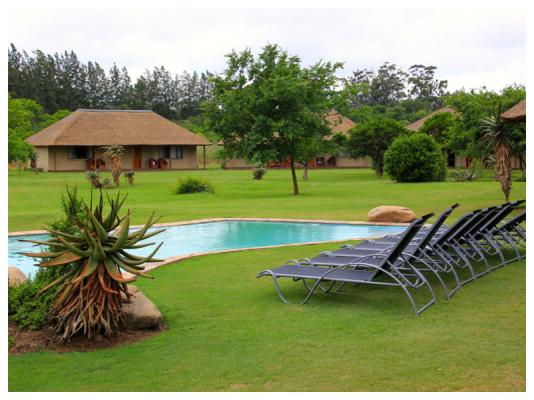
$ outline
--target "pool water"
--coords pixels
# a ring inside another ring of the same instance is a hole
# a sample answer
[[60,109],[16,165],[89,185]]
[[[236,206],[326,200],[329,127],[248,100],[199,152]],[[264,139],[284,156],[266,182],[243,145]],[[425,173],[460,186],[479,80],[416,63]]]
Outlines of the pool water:
[[[221,221],[171,226],[165,227],[166,231],[147,240],[158,243],[164,243],[156,255],[160,259],[194,253],[279,245],[298,243],[315,242],[337,240],[360,239],[398,233],[404,230],[404,227],[394,226],[362,225],[327,223],[276,222],[254,221]],[[47,238],[46,234],[14,236],[8,237],[8,265],[18,267],[27,275],[36,273],[37,268],[34,259],[18,254],[20,252],[38,251],[38,247],[34,247],[31,243],[17,241],[20,239],[32,239],[43,240]],[[153,246],[134,250],[131,252],[138,255],[147,255],[153,250]]]

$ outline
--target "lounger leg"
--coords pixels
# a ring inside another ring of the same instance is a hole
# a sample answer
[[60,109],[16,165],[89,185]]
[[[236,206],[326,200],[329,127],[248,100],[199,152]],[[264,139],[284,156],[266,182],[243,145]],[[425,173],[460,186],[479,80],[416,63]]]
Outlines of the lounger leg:
[[[456,284],[454,288],[450,291],[450,296],[452,297],[461,287],[461,283],[458,275],[456,270],[453,265],[448,262],[448,260],[443,257],[440,253],[436,252],[436,253],[441,260],[447,265],[448,269],[448,270],[444,269],[445,272],[448,272],[452,274]],[[431,257],[429,255],[425,254],[429,260],[430,260],[434,263],[439,266],[438,262]]]
[[[331,282],[330,286],[329,287],[325,289],[321,284],[318,285],[319,289],[324,293],[327,293],[331,291],[331,290],[334,286],[336,282]],[[306,281],[306,279],[302,279],[303,283],[305,287],[308,291],[311,290],[309,286]]]
[[308,290],[308,293],[304,299],[304,300],[299,303],[293,303],[287,300],[284,296],[280,288],[278,281],[278,277],[270,270],[266,270],[257,275],[257,277],[260,277],[265,275],[269,275],[272,277],[275,287],[276,290],[280,298],[285,304],[292,305],[301,305],[306,303],[313,294],[320,280],[318,280],[312,288]]
[[454,247],[450,247],[451,249],[458,258],[463,261],[464,265],[460,265],[460,263],[453,259],[451,255],[447,253],[447,252],[444,248],[440,246],[435,246],[440,255],[444,258],[446,258],[453,262],[457,267],[462,268],[467,268],[471,274],[471,278],[462,280],[461,283],[462,286],[478,278],[477,277],[475,272],[471,264],[465,255],[461,252],[457,251]]
[[[444,291],[447,299],[448,301],[450,298],[450,294],[448,289],[445,283],[442,278],[439,274],[437,270],[428,263],[421,258],[411,255],[410,256],[410,257],[423,264],[433,273],[438,280]],[[417,269],[417,268],[407,261],[405,261],[409,263],[412,268]]]

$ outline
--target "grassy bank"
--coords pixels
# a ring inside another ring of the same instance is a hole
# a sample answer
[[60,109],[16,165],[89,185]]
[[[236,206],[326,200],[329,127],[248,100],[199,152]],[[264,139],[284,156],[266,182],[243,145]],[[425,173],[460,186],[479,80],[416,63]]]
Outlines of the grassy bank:
[[[351,287],[338,294],[318,294],[306,306],[288,306],[279,301],[270,278],[255,279],[255,275],[261,268],[274,266],[290,258],[308,256],[324,249],[325,245],[280,248],[205,256],[153,271],[154,281],[139,281],[138,286],[154,301],[164,314],[168,330],[150,339],[118,348],[82,353],[41,352],[9,357],[9,391],[209,391],[263,390],[268,391],[396,391],[401,390],[430,391],[508,391],[525,390],[525,262],[511,264],[463,288],[447,303],[440,294],[440,301],[419,317],[413,315],[407,299],[398,288]],[[285,282],[283,288],[293,300],[304,294],[301,283]]]
[[[253,181],[251,171],[227,171],[219,169],[209,169],[204,171],[179,171],[137,172],[135,178],[135,186],[127,186],[124,182],[121,191],[128,193],[127,207],[135,208],[133,223],[142,223],[154,208],[165,222],[213,217],[275,217],[344,220],[367,220],[367,211],[381,204],[400,205],[410,207],[419,215],[432,211],[438,211],[455,202],[462,203],[462,211],[495,204],[504,201],[498,182],[473,182],[459,183],[451,182],[404,184],[393,183],[387,178],[377,179],[371,169],[358,169],[311,170],[309,182],[300,182],[302,195],[293,197],[289,170],[269,170],[262,181]],[[66,184],[78,186],[82,194],[88,196],[90,188],[84,173],[44,173],[37,175],[26,171],[19,176],[16,171],[9,171],[9,231],[39,229],[47,222],[56,219],[60,214],[59,201]],[[215,194],[173,195],[172,189],[177,179],[188,175],[206,178],[215,186]],[[512,199],[525,198],[525,182],[513,182]]]

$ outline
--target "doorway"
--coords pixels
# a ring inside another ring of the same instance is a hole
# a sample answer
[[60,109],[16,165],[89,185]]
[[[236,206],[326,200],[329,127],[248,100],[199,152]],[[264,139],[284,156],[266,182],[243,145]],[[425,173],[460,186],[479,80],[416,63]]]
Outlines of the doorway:
[[142,161],[141,163],[142,157],[142,150],[140,146],[134,146],[133,149],[132,168],[135,169],[141,169],[142,165]]

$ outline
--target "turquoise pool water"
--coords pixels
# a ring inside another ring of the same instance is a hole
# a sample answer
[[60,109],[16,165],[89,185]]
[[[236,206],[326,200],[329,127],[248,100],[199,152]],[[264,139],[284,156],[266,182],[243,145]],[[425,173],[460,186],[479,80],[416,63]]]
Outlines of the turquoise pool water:
[[[169,257],[201,252],[258,247],[298,243],[364,238],[399,233],[405,228],[396,226],[360,225],[325,223],[269,222],[261,221],[222,221],[172,226],[166,227],[166,231],[148,240],[158,243],[164,243],[156,256],[163,259]],[[27,274],[33,274],[37,269],[32,259],[16,253],[20,252],[36,251],[31,243],[21,242],[17,239],[46,239],[46,233],[37,235],[11,236],[8,239],[8,265],[18,267]],[[148,247],[131,252],[140,255],[149,254],[154,247]]]

